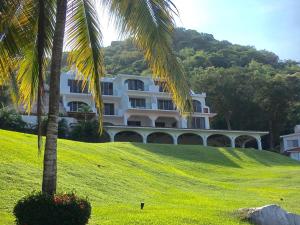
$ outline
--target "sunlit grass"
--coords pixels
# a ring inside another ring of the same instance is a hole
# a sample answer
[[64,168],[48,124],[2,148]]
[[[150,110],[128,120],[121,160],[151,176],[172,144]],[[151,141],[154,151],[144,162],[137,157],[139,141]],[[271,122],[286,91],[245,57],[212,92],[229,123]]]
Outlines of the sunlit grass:
[[[170,145],[117,143],[93,144],[63,140],[59,140],[58,159],[58,187],[60,192],[76,190],[80,196],[88,196],[92,203],[92,217],[90,221],[90,225],[103,224],[148,224],[167,225],[196,224],[207,225],[220,224],[224,225],[239,224],[248,224],[239,220],[234,213],[236,209],[243,207],[259,206],[272,203],[279,204],[289,211],[300,213],[299,203],[300,199],[299,191],[300,181],[300,163],[274,153],[250,149],[244,150],[217,148],[206,148],[199,146]],[[18,199],[34,190],[40,190],[42,171],[42,157],[37,157],[36,137],[31,135],[0,130],[0,224],[7,225],[15,224],[12,212],[13,206]],[[145,201],[145,210],[140,210],[140,201]]]

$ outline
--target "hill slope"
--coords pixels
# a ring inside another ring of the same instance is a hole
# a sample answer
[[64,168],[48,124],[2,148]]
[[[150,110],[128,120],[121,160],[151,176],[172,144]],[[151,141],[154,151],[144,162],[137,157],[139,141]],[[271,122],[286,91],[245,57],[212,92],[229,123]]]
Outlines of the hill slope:
[[[89,197],[93,205],[92,218],[89,224],[160,224],[200,224],[205,225],[220,224],[224,225],[235,224],[248,224],[239,221],[232,212],[236,209],[241,207],[258,206],[271,203],[278,203],[288,210],[300,213],[299,204],[300,164],[285,157],[269,152],[261,152],[254,150],[232,150],[221,148],[206,148],[199,146],[145,145],[141,144],[119,143],[92,144],[59,140],[58,183],[59,191],[70,191],[74,189],[80,195]],[[31,135],[0,130],[0,224],[7,225],[13,224],[12,209],[16,200],[35,189],[39,190],[41,185],[42,157],[37,158],[36,137]],[[145,209],[141,212],[139,205],[141,201],[145,201]]]

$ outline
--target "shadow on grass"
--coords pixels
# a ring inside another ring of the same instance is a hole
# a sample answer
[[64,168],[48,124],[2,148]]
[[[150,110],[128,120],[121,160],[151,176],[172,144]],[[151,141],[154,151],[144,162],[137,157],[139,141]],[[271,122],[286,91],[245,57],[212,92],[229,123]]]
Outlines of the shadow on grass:
[[283,166],[300,165],[297,161],[293,160],[288,157],[281,155],[278,153],[276,153],[264,150],[262,151],[255,149],[239,149],[238,151],[242,152],[245,156],[254,160],[258,163],[268,167],[275,166],[279,166],[279,165]]
[[[133,143],[131,144],[140,148],[155,154],[163,155],[169,157],[195,162],[211,164],[224,166],[237,168],[241,168],[240,166],[225,155],[220,149],[200,146],[182,145],[176,145],[176,146],[169,144],[146,144],[148,145],[137,143]],[[232,150],[227,150],[230,151]]]

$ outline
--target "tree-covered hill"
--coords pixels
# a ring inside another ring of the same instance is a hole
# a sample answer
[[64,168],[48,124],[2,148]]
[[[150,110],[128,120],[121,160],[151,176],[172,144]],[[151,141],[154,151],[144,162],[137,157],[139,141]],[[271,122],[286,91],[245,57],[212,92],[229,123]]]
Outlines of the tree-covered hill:
[[[196,68],[219,67],[228,68],[234,66],[238,66],[245,67],[253,60],[259,63],[270,65],[277,69],[296,66],[296,62],[292,61],[288,61],[284,62],[279,60],[279,58],[275,53],[264,50],[256,50],[255,47],[233,44],[228,41],[220,41],[215,39],[212,34],[200,33],[194,30],[187,30],[183,28],[179,28],[175,30],[173,37],[173,46],[175,51],[185,66],[188,72],[192,71]],[[143,59],[143,55],[129,40],[123,41],[115,41],[110,44],[112,45],[105,48],[105,60],[107,72],[111,74],[121,73],[138,74],[146,74],[151,72],[147,70],[147,64]]]
[[[263,140],[266,148],[279,148],[279,135],[292,131],[293,127],[300,122],[300,68],[296,62],[291,60],[282,61],[275,53],[265,50],[258,50],[252,46],[244,46],[230,43],[229,41],[221,41],[217,40],[210,34],[204,33],[200,33],[194,30],[187,30],[183,28],[179,28],[175,30],[173,37],[173,47],[175,52],[184,65],[191,88],[198,92],[206,92],[208,103],[213,111],[219,114],[212,120],[212,128],[233,129],[268,130],[271,134]],[[113,74],[124,73],[142,75],[152,74],[143,58],[143,54],[132,44],[130,40],[112,42],[110,46],[105,48],[105,59],[107,74]]]

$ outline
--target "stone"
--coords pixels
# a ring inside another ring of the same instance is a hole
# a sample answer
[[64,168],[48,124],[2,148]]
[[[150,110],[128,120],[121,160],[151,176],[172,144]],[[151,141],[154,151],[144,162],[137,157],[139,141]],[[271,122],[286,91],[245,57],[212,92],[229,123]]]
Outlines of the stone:
[[252,208],[240,209],[239,212],[240,216],[244,219],[246,219],[252,223],[256,225],[300,225],[300,215],[295,214],[287,212],[277,205],[267,205],[260,207],[256,208]]
[[300,225],[300,215],[295,214],[291,213],[287,213],[287,217],[289,222],[289,225]]

